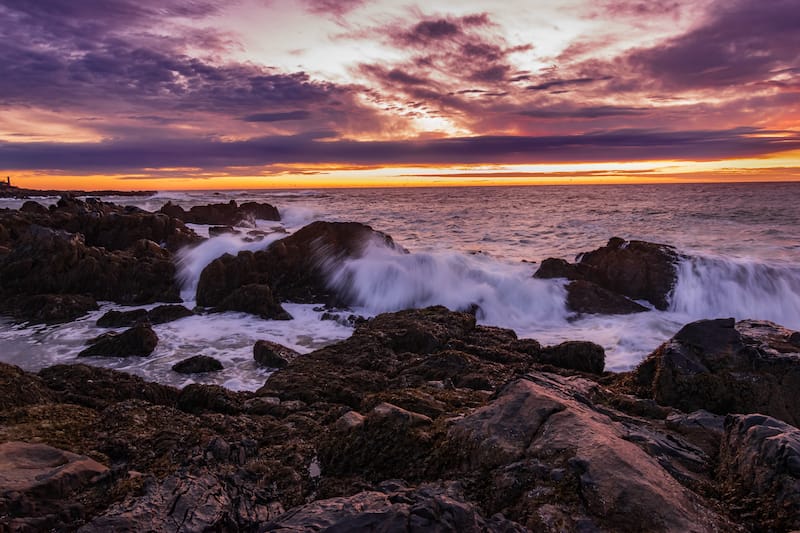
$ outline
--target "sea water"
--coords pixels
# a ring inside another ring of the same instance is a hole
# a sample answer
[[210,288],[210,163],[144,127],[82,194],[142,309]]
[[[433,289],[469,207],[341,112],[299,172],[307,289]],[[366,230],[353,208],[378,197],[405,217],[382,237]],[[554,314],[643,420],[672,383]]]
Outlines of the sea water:
[[[363,222],[390,235],[408,254],[372,242],[360,258],[330,265],[328,282],[354,301],[352,313],[370,316],[381,312],[440,304],[456,310],[477,306],[478,323],[513,328],[518,334],[550,345],[566,340],[591,340],[606,349],[606,369],[619,371],[631,368],[686,323],[703,318],[724,317],[766,319],[800,330],[800,183],[767,184],[728,184],[359,189],[288,191],[163,192],[149,198],[109,197],[104,199],[157,211],[167,200],[185,207],[233,200],[269,202],[279,208],[282,222],[256,221],[259,228],[271,233],[262,242],[248,242],[232,234],[215,237],[177,254],[179,276],[185,305],[192,308],[198,279],[204,266],[223,253],[259,249],[314,220]],[[148,358],[94,358],[86,362],[128,371],[153,380],[180,386],[193,382],[218,383],[234,389],[256,389],[269,374],[252,361],[252,344],[266,338],[304,353],[351,335],[353,329],[336,321],[320,320],[322,312],[313,305],[287,304],[292,321],[269,321],[241,313],[199,315],[153,327],[160,338],[155,352]],[[668,310],[620,316],[577,316],[566,309],[564,281],[532,278],[541,260],[556,256],[572,261],[580,253],[601,247],[613,236],[670,244],[689,257],[678,265],[678,279]],[[104,331],[93,324],[105,311],[122,307],[105,302],[100,310],[72,323],[54,326],[26,326],[0,322],[0,359],[33,370],[61,362],[74,362],[86,340]],[[215,356],[226,368],[220,373],[186,376],[170,371],[173,363],[198,354]],[[22,201],[2,200],[0,207],[18,207]],[[208,236],[208,226],[192,226],[199,234]]]

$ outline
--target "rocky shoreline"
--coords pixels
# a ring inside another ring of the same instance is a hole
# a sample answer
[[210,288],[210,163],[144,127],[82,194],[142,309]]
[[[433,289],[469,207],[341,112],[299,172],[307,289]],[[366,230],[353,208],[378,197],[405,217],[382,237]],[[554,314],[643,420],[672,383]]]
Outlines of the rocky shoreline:
[[[33,373],[0,363],[0,531],[541,531],[791,531],[800,528],[800,334],[765,321],[716,319],[690,323],[629,373],[605,373],[603,348],[585,341],[546,346],[506,329],[476,325],[475,308],[456,311],[432,307],[380,315],[358,323],[351,338],[301,356],[275,343],[257,342],[253,357],[275,370],[257,392],[234,392],[218,386],[194,384],[178,389],[112,370],[80,364],[58,365]],[[28,202],[20,211],[0,210],[0,276],[3,313],[21,320],[47,323],[75,319],[105,299],[128,305],[180,301],[172,252],[201,240],[179,217],[218,221],[272,216],[270,208],[225,204],[187,211],[168,205],[157,214],[66,196],[53,207]],[[346,306],[347,297],[326,285],[324,262],[357,256],[369,239],[396,248],[390,237],[361,224],[317,222],[256,252],[224,255],[207,266],[198,285],[198,310],[174,305],[106,314],[104,325],[130,329],[94,339],[84,355],[144,356],[158,341],[150,325],[199,312],[239,310],[270,319],[290,319],[281,305],[286,300]],[[605,247],[584,255],[575,263],[545,260],[536,276],[569,278],[570,307],[577,313],[627,312],[644,300],[659,309],[672,287],[677,252],[663,245],[613,239]],[[189,372],[215,368],[213,362],[196,358],[185,365]]]
[[10,198],[23,199],[49,197],[60,197],[65,195],[102,197],[113,196],[123,197],[130,196],[136,197],[145,196],[154,196],[158,191],[127,191],[107,190],[91,191],[73,190],[69,191],[57,190],[47,190],[22,188],[11,185],[7,185],[5,180],[0,188],[0,198]]

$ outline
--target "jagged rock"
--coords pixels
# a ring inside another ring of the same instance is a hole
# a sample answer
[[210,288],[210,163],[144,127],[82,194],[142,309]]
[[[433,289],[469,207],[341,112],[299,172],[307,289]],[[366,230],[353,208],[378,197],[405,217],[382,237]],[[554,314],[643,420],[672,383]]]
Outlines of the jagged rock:
[[0,362],[0,411],[21,406],[43,403],[53,400],[54,396],[52,392],[41,379],[20,369],[19,367]]
[[179,391],[172,387],[147,381],[137,376],[115,370],[80,364],[56,365],[39,370],[38,376],[47,387],[58,394],[62,401],[102,409],[113,403],[134,399],[158,405],[176,405]]
[[93,340],[92,344],[78,354],[79,357],[102,356],[124,357],[133,356],[145,357],[150,355],[158,344],[158,337],[149,325],[137,325],[121,333],[106,333]]
[[359,257],[367,244],[373,240],[394,248],[392,238],[363,224],[355,223],[314,222],[291,235],[269,245],[266,250],[254,252],[244,251],[235,256],[226,254],[210,263],[202,272],[198,283],[197,300],[199,305],[210,307],[216,306],[228,295],[239,287],[252,284],[268,284],[277,300],[307,303],[321,302],[336,303],[346,297],[329,288],[326,273],[327,266],[346,259]]
[[736,323],[731,319],[700,320],[684,326],[678,333],[649,356],[634,372],[633,380],[638,394],[655,399],[659,404],[674,406],[686,412],[704,409],[717,414],[740,413],[763,413],[796,425],[800,424],[800,349],[788,342],[792,332],[770,322],[747,320]]
[[241,233],[231,226],[213,226],[208,228],[209,236],[213,237],[226,234],[236,235]]
[[571,280],[583,280],[591,282],[605,289],[635,300],[647,300],[660,310],[668,309],[670,295],[677,279],[676,265],[681,256],[670,246],[634,240],[628,241],[615,236],[604,247],[581,254],[578,262],[572,265],[561,259],[546,259],[534,276],[541,278],[555,278],[564,277]]
[[646,307],[626,297],[603,288],[596,284],[585,280],[578,280],[570,282],[566,287],[567,293],[566,305],[568,309],[578,313],[595,314],[629,314],[648,311]]
[[716,457],[719,451],[721,441],[724,434],[724,417],[704,410],[700,410],[689,414],[677,413],[666,417],[666,427],[679,433],[702,450],[711,457]]
[[216,306],[216,310],[221,311],[237,311],[244,312],[256,315],[266,319],[279,320],[291,320],[292,316],[276,301],[268,285],[264,284],[247,284],[235,289],[223,298]]
[[237,393],[216,385],[206,385],[192,384],[183,388],[180,392],[177,403],[178,409],[188,413],[197,414],[207,411],[228,414],[238,414],[244,409],[243,403],[250,397],[245,393]]
[[213,204],[198,206],[194,206],[187,211],[177,205],[168,202],[161,208],[160,212],[188,223],[203,224],[218,226],[238,226],[252,219],[275,220],[281,220],[278,211],[274,206],[267,203],[246,202],[239,206],[234,199],[227,203]]
[[500,511],[510,518],[523,517],[522,524],[534,531],[586,530],[641,531],[719,531],[736,529],[733,525],[713,510],[713,506],[688,490],[643,449],[629,440],[630,431],[622,424],[594,409],[588,398],[593,382],[541,373],[510,382],[492,402],[454,423],[449,432],[449,451],[465,473],[476,472],[483,508],[490,512]]
[[0,305],[0,310],[16,319],[34,323],[42,323],[51,324],[71,321],[80,318],[90,311],[97,310],[99,306],[94,298],[88,295],[72,294],[36,294],[31,296],[25,295],[8,296]]
[[602,374],[605,363],[605,353],[603,347],[591,342],[585,341],[567,341],[558,345],[543,349],[538,356],[539,361],[555,366],[570,369],[597,374]]
[[223,366],[221,362],[214,358],[209,356],[198,355],[190,357],[179,362],[172,366],[172,370],[179,373],[186,374],[202,373],[219,371],[223,369]]
[[262,531],[277,533],[297,533],[305,531],[378,531],[384,532],[489,533],[497,532],[510,533],[527,531],[523,527],[500,516],[486,518],[481,515],[475,506],[464,501],[457,489],[427,485],[415,490],[396,483],[388,483],[381,487],[384,491],[365,491],[349,496],[316,501],[291,510],[266,525]]
[[0,515],[9,531],[48,529],[59,520],[59,515],[82,515],[83,507],[69,499],[73,493],[96,482],[109,471],[107,467],[89,458],[43,444],[19,442],[0,443]]
[[119,327],[130,327],[140,323],[148,322],[151,324],[161,324],[171,322],[183,318],[195,315],[192,311],[181,305],[176,305],[160,305],[150,310],[142,309],[135,309],[128,311],[122,311],[110,310],[97,320],[97,326],[102,327],[114,328]]
[[287,366],[301,354],[291,349],[277,343],[265,340],[258,340],[253,347],[253,358],[259,364],[271,368],[283,368]]
[[20,207],[19,211],[26,213],[43,214],[48,214],[49,212],[48,208],[41,204],[35,201],[28,200],[23,203],[24,204]]
[[102,514],[77,531],[83,533],[117,531],[226,531],[239,530],[240,523],[245,527],[254,528],[257,524],[266,522],[284,512],[280,503],[263,501],[210,473],[202,471],[194,472],[185,469],[159,482],[153,479],[146,484],[143,496],[136,498],[130,498],[113,505]]
[[149,241],[138,241],[129,250],[110,252],[104,249],[86,246],[83,236],[31,225],[18,240],[10,254],[0,258],[0,277],[4,281],[0,291],[5,297],[50,294],[87,294],[98,300],[109,300],[125,304],[147,303],[155,301],[180,301],[179,289],[175,279],[175,267],[168,252]]
[[770,417],[758,414],[747,415],[729,415],[725,420],[725,431],[720,454],[720,479],[729,496],[735,497],[741,506],[738,510],[754,530],[775,531],[790,531],[800,529],[800,429]]

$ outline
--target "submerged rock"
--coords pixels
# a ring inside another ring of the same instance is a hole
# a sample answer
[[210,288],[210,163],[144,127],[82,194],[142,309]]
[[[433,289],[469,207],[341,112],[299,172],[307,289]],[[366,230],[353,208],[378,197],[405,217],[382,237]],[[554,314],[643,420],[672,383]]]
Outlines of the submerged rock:
[[138,356],[143,357],[149,356],[154,350],[158,342],[158,337],[149,325],[140,324],[120,333],[106,333],[91,341],[91,345],[79,353],[79,357],[105,356],[118,357]]
[[171,322],[183,318],[195,315],[192,311],[181,305],[171,304],[173,305],[160,305],[150,310],[142,309],[135,309],[128,311],[122,311],[110,310],[97,320],[96,324],[100,327],[116,328],[117,327],[130,327],[140,323],[161,324]]
[[629,314],[648,311],[646,307],[626,297],[603,288],[596,284],[585,280],[578,280],[570,282],[566,287],[567,293],[566,307],[575,312],[589,314]]
[[[680,256],[674,248],[666,245],[634,240],[627,241],[614,236],[605,247],[581,254],[576,264],[570,264],[560,259],[545,259],[534,276],[540,278],[564,278],[591,282],[604,289],[634,300],[647,300],[660,310],[668,309],[670,295],[677,280],[677,271],[676,266]],[[578,307],[602,309],[603,305],[607,305],[610,298],[607,294],[597,291],[598,302],[593,303],[575,296],[575,303]],[[584,298],[588,298],[587,287],[578,286]],[[630,307],[632,313],[635,307]]]
[[800,425],[800,349],[789,342],[792,332],[770,322],[747,320],[736,323],[732,318],[695,321],[683,327],[678,333],[649,356],[634,372],[633,381],[638,394],[653,398],[660,404],[673,406],[687,412],[703,409],[719,414],[738,413],[762,413],[785,421],[794,425]]
[[186,374],[202,373],[219,371],[223,369],[223,366],[221,362],[213,357],[200,355],[190,357],[179,362],[172,366],[172,370],[179,373]]

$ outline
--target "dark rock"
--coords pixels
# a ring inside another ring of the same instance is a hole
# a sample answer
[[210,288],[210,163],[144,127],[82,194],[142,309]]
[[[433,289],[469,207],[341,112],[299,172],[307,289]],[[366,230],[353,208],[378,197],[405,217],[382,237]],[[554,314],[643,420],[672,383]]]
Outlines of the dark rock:
[[670,415],[666,419],[666,427],[683,435],[686,439],[700,448],[712,458],[717,456],[724,431],[724,417],[704,410],[700,410],[689,414],[679,413]]
[[42,323],[51,324],[71,321],[80,318],[90,311],[97,310],[99,307],[95,299],[91,296],[75,294],[36,294],[31,296],[23,295],[9,296],[0,306],[0,311],[17,319],[33,323]]
[[158,337],[149,325],[137,325],[121,333],[106,333],[95,339],[90,346],[79,353],[78,357],[100,356],[123,357],[134,356],[145,357],[150,355],[158,344]]
[[333,303],[347,299],[347,295],[336,291],[328,286],[327,271],[330,266],[345,259],[359,257],[367,243],[374,240],[390,247],[395,246],[390,237],[363,224],[352,223],[314,222],[286,238],[273,242],[266,250],[254,252],[241,252],[236,256],[224,255],[210,263],[202,272],[198,283],[197,301],[200,306],[215,307],[230,293],[243,285],[268,284],[276,298],[281,301],[294,301],[304,303],[324,302]]
[[26,213],[43,214],[45,215],[49,213],[48,208],[41,204],[32,200],[28,200],[23,203],[19,210]]
[[244,312],[256,315],[266,319],[281,320],[291,320],[292,316],[276,301],[268,285],[264,284],[248,284],[235,289],[221,300],[216,306],[216,310],[221,311],[237,311]]
[[11,441],[0,444],[0,515],[9,531],[22,531],[48,527],[57,522],[59,515],[82,514],[82,508],[69,500],[73,493],[95,483],[108,472],[108,468],[92,459],[43,444]]
[[53,400],[54,396],[42,380],[34,375],[25,372],[18,367],[0,362],[0,411],[16,407],[44,403]]
[[640,364],[634,374],[635,392],[646,397],[651,397],[661,404],[673,406],[687,412],[703,409],[722,415],[730,413],[760,413],[769,415],[795,425],[800,424],[800,350],[786,341],[792,332],[769,322],[746,320],[735,324],[733,319],[700,320],[687,325]]
[[577,264],[570,264],[560,259],[546,259],[534,276],[541,278],[551,278],[564,277],[571,280],[583,280],[591,282],[607,290],[635,300],[647,300],[660,310],[668,309],[670,296],[677,279],[676,265],[681,256],[670,246],[634,240],[627,241],[614,236],[604,247],[580,255]]
[[58,394],[61,401],[102,409],[110,404],[135,399],[153,404],[174,406],[177,402],[178,390],[172,387],[147,381],[137,376],[110,369],[78,364],[57,365],[43,369],[37,374],[43,383]]
[[800,529],[800,429],[764,415],[753,414],[749,415],[729,415],[725,421],[725,431],[720,454],[720,479],[728,497],[734,497],[739,505],[738,511],[754,530],[773,531],[790,531]]
[[301,355],[297,352],[277,343],[265,340],[260,340],[255,343],[253,350],[253,358],[259,364],[271,368],[284,368]]
[[210,238],[211,237],[227,234],[236,235],[242,233],[230,226],[213,226],[208,229]]
[[179,373],[186,374],[202,373],[219,371],[223,369],[221,362],[214,358],[209,356],[197,355],[198,356],[193,356],[181,361],[172,366],[172,370]]
[[111,310],[104,314],[97,322],[97,326],[102,327],[114,328],[119,327],[130,327],[140,323],[161,324],[166,323],[190,316],[195,314],[183,305],[160,305],[150,310],[142,309],[135,309],[128,311],[121,311]]
[[629,314],[648,311],[646,307],[626,297],[603,288],[596,284],[585,280],[571,281],[566,287],[567,293],[566,307],[574,312],[590,314]]
[[244,402],[250,395],[243,393],[237,393],[216,385],[208,385],[190,384],[180,391],[177,404],[178,409],[188,413],[197,414],[207,411],[226,414],[237,414],[242,411]]
[[82,236],[31,225],[20,237],[11,253],[0,259],[0,278],[4,279],[0,292],[7,297],[47,294],[87,294],[99,300],[109,300],[124,304],[147,303],[155,301],[180,301],[179,290],[175,278],[175,268],[169,252],[148,241],[138,241],[129,250],[110,252],[104,249],[86,246]]
[[555,366],[570,369],[597,374],[602,374],[605,362],[605,353],[603,347],[591,342],[585,341],[568,341],[555,346],[549,347],[542,350],[538,357],[539,361]]
[[432,486],[424,486],[414,490],[399,484],[387,484],[385,491],[365,491],[349,496],[316,501],[291,510],[267,524],[262,531],[278,533],[292,533],[304,531],[357,531],[410,532],[416,533],[431,532],[442,533],[446,532],[483,533],[501,532],[510,533],[528,531],[523,527],[500,516],[484,518],[475,506],[464,501],[462,496],[454,489]]
[[239,206],[232,200],[227,203],[214,204],[195,206],[186,211],[181,207],[169,202],[162,207],[160,212],[188,223],[203,224],[218,226],[239,226],[254,219],[273,220],[281,220],[278,211],[274,206],[267,203],[247,202]]
[[246,202],[240,205],[240,210],[255,219],[278,221],[281,219],[278,209],[268,203]]

